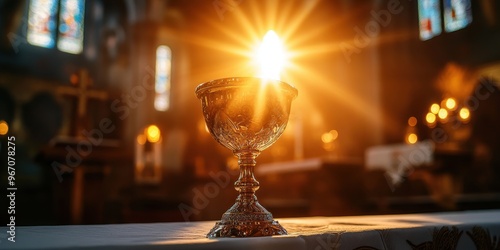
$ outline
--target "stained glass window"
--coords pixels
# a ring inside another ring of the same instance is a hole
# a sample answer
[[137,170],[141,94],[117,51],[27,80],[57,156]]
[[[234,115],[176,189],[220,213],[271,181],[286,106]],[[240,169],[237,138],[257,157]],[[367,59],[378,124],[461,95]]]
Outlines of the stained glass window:
[[452,32],[464,28],[472,22],[472,17],[471,4],[470,0],[443,0],[444,12],[444,25],[446,32]]
[[[62,51],[70,53],[77,54],[81,52],[83,48],[84,10],[85,0],[31,0],[29,6],[27,40],[30,44],[47,48],[53,48],[57,43],[57,48]],[[59,7],[59,18],[58,17],[58,5]],[[59,27],[56,25],[59,20]]]
[[57,0],[33,0],[30,1],[28,17],[28,24],[27,39],[30,44],[47,48],[53,48],[55,44],[56,30],[57,4]]
[[433,37],[438,35],[442,33],[441,23],[441,19],[440,4],[439,0],[418,0],[418,7],[420,34],[420,40],[427,40]]
[[171,50],[168,46],[162,45],[157,48],[156,53],[156,64],[155,87],[155,95],[154,106],[156,110],[161,111],[165,111],[169,109],[170,103],[170,96],[171,74],[171,65],[172,55]]
[[84,0],[61,0],[60,3],[59,29],[58,42],[57,46],[59,50],[70,53],[77,54],[81,52],[83,48],[83,44],[84,16],[84,7],[85,3]]

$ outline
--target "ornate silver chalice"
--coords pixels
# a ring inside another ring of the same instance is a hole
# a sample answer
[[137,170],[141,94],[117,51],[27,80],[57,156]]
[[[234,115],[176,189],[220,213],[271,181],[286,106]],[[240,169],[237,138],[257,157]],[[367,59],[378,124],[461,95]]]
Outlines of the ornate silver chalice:
[[259,182],[255,179],[253,174],[256,163],[256,158],[261,151],[269,147],[278,139],[285,129],[289,118],[290,109],[292,100],[297,96],[298,91],[287,83],[275,80],[247,77],[235,77],[215,80],[200,84],[195,91],[197,97],[201,100],[204,118],[211,135],[221,144],[232,151],[234,155],[238,157],[240,172],[239,178],[235,183],[235,188],[239,193],[234,205],[223,214],[222,218],[207,235],[208,238],[223,237],[249,237],[279,235],[284,235],[288,233],[258,201],[255,192],[259,187]]

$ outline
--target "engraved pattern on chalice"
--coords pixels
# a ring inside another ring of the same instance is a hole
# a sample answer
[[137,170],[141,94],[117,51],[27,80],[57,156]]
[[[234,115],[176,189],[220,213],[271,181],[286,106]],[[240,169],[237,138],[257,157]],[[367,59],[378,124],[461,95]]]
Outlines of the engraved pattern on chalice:
[[208,129],[215,140],[232,151],[234,155],[238,157],[240,172],[239,178],[235,183],[235,188],[239,193],[234,205],[223,214],[222,218],[207,235],[208,238],[223,237],[246,237],[280,235],[286,235],[286,231],[258,201],[254,191],[259,190],[259,182],[254,178],[253,171],[256,164],[256,158],[260,152],[273,144],[281,135],[286,127],[289,117],[291,102],[297,95],[297,90],[287,83],[275,80],[246,77],[236,77],[220,79],[204,83],[198,86],[195,91],[202,104],[203,113]]

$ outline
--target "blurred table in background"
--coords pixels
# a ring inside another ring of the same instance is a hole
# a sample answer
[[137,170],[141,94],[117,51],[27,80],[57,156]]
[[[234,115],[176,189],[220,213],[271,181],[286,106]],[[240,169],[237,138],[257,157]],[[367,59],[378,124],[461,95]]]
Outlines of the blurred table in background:
[[436,144],[431,141],[423,141],[413,144],[398,144],[373,146],[366,151],[365,159],[333,156],[306,159],[294,161],[258,164],[255,173],[257,180],[262,183],[258,193],[259,201],[277,217],[330,216],[439,212],[476,209],[500,209],[500,192],[489,188],[471,188],[471,182],[477,186],[483,184],[478,177],[479,169],[475,166],[472,151],[466,147],[448,143]]
[[296,161],[270,163],[257,165],[255,172],[256,178],[261,184],[258,194],[259,200],[264,207],[278,217],[315,216],[350,215],[364,214],[365,203],[366,199],[364,183],[364,170],[362,158],[334,157],[323,157],[321,158],[313,158]]
[[[483,178],[488,173],[493,173],[493,169],[489,169],[479,166],[472,149],[466,145],[455,143],[436,143],[429,140],[411,144],[399,144],[375,146],[367,149],[365,158],[366,178],[368,195],[373,202],[378,204],[378,209],[380,213],[397,212],[413,212],[406,209],[412,206],[418,212],[434,211],[446,211],[472,209],[500,208],[500,191],[493,188],[493,182],[498,182],[493,178]],[[401,210],[404,206],[406,210]]]

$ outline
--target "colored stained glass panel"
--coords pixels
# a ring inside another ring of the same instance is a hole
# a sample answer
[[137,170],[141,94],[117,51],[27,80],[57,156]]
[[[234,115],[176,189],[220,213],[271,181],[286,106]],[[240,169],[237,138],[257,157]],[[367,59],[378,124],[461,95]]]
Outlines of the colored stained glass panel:
[[77,54],[81,53],[83,48],[84,28],[84,14],[85,0],[61,0],[60,3],[59,30],[58,42],[57,46],[59,50],[70,53]]
[[464,28],[472,22],[472,15],[471,4],[470,0],[443,0],[444,12],[444,16],[445,32],[452,32]]
[[30,44],[47,48],[53,48],[55,44],[57,13],[57,0],[33,0],[30,1],[28,17],[28,23],[27,40]]
[[157,48],[156,53],[156,64],[155,87],[155,97],[154,106],[156,110],[161,111],[165,111],[169,109],[170,103],[170,96],[171,74],[171,66],[172,54],[171,50],[168,46],[162,45]]
[[439,0],[418,0],[418,7],[419,21],[420,39],[423,40],[427,40],[438,35],[442,33],[441,23],[441,19],[440,4]]

